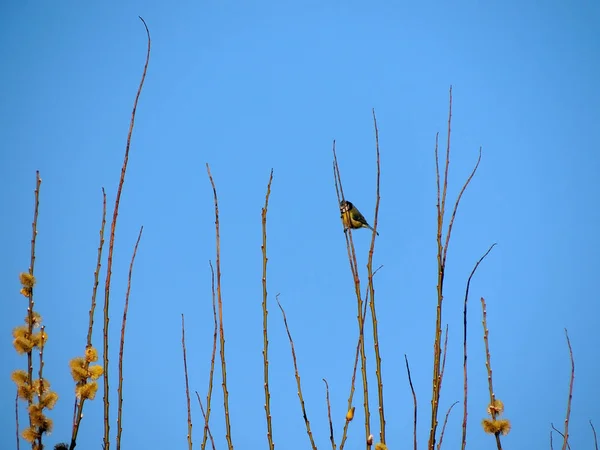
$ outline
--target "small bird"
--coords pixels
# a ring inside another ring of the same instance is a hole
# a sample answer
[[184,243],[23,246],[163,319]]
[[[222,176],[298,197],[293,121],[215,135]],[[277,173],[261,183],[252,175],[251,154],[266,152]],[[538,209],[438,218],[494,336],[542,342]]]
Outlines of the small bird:
[[[356,229],[363,228],[367,228],[373,231],[375,231],[368,223],[364,217],[354,205],[350,202],[345,200],[340,202],[340,208],[341,216],[345,231],[349,228]],[[377,236],[380,233],[376,232]]]

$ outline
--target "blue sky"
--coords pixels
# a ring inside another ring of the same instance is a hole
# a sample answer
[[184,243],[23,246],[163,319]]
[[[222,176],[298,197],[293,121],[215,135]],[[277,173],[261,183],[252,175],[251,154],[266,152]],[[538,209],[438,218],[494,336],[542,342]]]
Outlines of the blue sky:
[[[332,177],[332,140],[336,139],[346,196],[372,221],[375,198],[375,151],[371,108],[375,108],[379,124],[382,170],[379,228],[374,264],[384,266],[377,274],[376,285],[389,443],[391,449],[411,446],[413,408],[402,355],[408,354],[419,401],[419,448],[427,441],[436,294],[435,193],[434,141],[437,130],[445,145],[449,86],[453,84],[454,106],[449,201],[453,201],[483,147],[481,166],[461,204],[448,256],[445,315],[450,331],[448,361],[442,394],[440,420],[450,404],[462,398],[462,303],[466,280],[475,262],[494,241],[498,243],[472,282],[469,316],[469,448],[493,448],[493,439],[480,429],[488,401],[479,297],[487,298],[495,390],[514,428],[504,441],[508,448],[527,449],[548,446],[551,421],[561,430],[565,414],[570,368],[563,328],[568,327],[577,365],[570,431],[572,448],[593,446],[589,419],[600,429],[598,338],[600,311],[597,294],[600,164],[595,133],[600,122],[599,5],[593,1],[505,2],[333,2],[139,2],[96,7],[68,2],[0,4],[0,119],[2,231],[0,381],[0,448],[14,448],[14,386],[9,373],[27,363],[13,351],[10,332],[25,316],[26,302],[19,294],[18,273],[28,269],[35,169],[43,178],[38,235],[36,304],[51,337],[45,351],[45,374],[61,397],[52,415],[56,427],[47,444],[70,439],[73,395],[67,360],[83,353],[101,213],[101,186],[107,189],[109,212],[114,201],[132,105],[146,52],[146,36],[137,15],[146,19],[153,39],[150,67],[139,105],[117,230],[111,311],[111,386],[116,388],[117,338],[131,252],[141,224],[145,228],[134,270],[125,353],[123,448],[162,448],[186,445],[186,414],[180,330],[181,312],[186,315],[190,385],[205,396],[213,331],[208,261],[215,258],[213,203],[204,163],[209,163],[218,189],[221,213],[222,278],[233,444],[240,449],[266,447],[262,364],[260,215],[270,169],[275,169],[268,223],[271,388],[274,437],[278,448],[297,449],[309,446],[298,402],[289,345],[274,296],[279,292],[294,337],[308,413],[318,446],[329,446],[323,377],[329,381],[336,440],[341,437],[356,339],[356,306]],[[78,448],[100,446],[102,435],[102,395],[86,407]],[[211,427],[220,449],[225,446],[220,383],[216,378]],[[445,436],[446,448],[459,446],[462,405],[454,407]],[[364,445],[360,395],[347,449]],[[370,232],[354,232],[361,270],[365,268]],[[194,401],[195,444],[200,442],[201,415]],[[102,345],[99,314],[93,340]],[[371,386],[375,385],[373,358],[369,359]]]

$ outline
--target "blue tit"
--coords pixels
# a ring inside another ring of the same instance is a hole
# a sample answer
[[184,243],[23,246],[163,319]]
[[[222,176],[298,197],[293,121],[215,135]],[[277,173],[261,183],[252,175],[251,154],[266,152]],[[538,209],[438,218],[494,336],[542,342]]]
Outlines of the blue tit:
[[[341,216],[345,231],[349,228],[356,229],[363,228],[367,228],[373,231],[375,231],[368,223],[364,217],[360,212],[351,202],[347,201],[341,201],[340,204],[340,208]],[[376,232],[378,236],[380,234]]]

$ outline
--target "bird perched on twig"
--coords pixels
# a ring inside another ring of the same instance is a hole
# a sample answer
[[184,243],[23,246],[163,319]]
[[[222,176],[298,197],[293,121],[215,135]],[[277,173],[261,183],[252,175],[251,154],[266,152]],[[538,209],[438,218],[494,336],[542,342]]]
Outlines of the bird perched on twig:
[[[375,231],[368,223],[364,217],[356,207],[350,202],[345,200],[340,202],[340,208],[341,216],[345,231],[349,228],[356,229],[363,228],[367,228],[373,231]],[[379,234],[377,231],[376,233],[378,236]]]

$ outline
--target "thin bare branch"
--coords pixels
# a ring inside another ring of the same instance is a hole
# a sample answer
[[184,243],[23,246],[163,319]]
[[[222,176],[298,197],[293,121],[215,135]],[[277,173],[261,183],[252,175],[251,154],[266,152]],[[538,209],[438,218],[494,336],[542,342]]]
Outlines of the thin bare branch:
[[273,441],[272,420],[270,406],[269,375],[268,348],[268,331],[267,320],[268,316],[267,301],[268,294],[267,291],[267,264],[268,260],[267,253],[267,219],[268,203],[271,191],[271,185],[273,178],[273,169],[271,169],[264,206],[261,213],[262,223],[262,260],[263,266],[262,277],[263,297],[262,301],[263,323],[263,364],[264,380],[265,402],[265,409],[267,428],[267,437],[270,450],[273,450],[275,446]]
[[591,420],[589,420],[590,426],[591,426],[594,438],[595,450],[598,450],[598,442],[597,438],[596,431],[593,424]]
[[460,402],[456,401],[449,408],[445,416],[444,422],[442,428],[439,441],[438,444],[437,449],[440,450],[442,444],[445,431],[449,415],[454,406],[458,403]]
[[184,314],[182,314],[182,338],[183,360],[184,365],[185,387],[186,395],[187,417],[187,424],[188,434],[187,432],[188,449],[191,450],[193,449],[192,436],[192,426],[191,405],[189,389],[188,375],[187,364],[186,352],[185,335]]
[[[482,312],[483,314],[482,322],[484,333],[484,339],[486,355],[486,367],[488,375],[488,383],[490,398],[490,405],[496,405],[496,400],[493,388],[492,376],[491,359],[489,347],[489,331],[487,325],[487,316],[485,299],[481,297]],[[500,433],[496,431],[495,437],[498,450],[502,450],[500,438]],[[490,408],[492,417],[492,419],[496,420],[496,412]]]
[[413,398],[414,415],[413,420],[413,446],[414,450],[417,450],[417,399],[415,391],[413,386],[410,369],[408,360],[406,354],[404,354],[405,360],[408,377],[410,387]]
[[19,422],[18,403],[19,399],[18,390],[15,397],[15,411],[16,431],[16,450],[20,450],[20,445],[19,426]]
[[206,429],[211,441],[212,449],[215,450],[215,445],[214,440],[212,434],[208,425],[208,419],[199,395],[198,391],[195,391],[201,410],[204,419],[206,424]]
[[467,420],[468,390],[467,363],[467,308],[469,292],[471,280],[480,264],[484,260],[497,243],[493,243],[481,258],[477,262],[469,275],[466,287],[465,294],[463,314],[463,387],[464,391],[463,404],[463,412],[462,433],[461,450],[465,450],[466,446]]
[[127,288],[122,322],[119,354],[118,367],[118,394],[117,425],[116,450],[120,450],[121,446],[122,424],[123,386],[123,361],[125,338],[126,323],[128,310],[132,276],[134,263],[136,256],[139,244],[143,231],[143,225],[140,229],[136,243],[133,252],[129,268]]
[[214,269],[211,262],[209,260],[209,264],[211,272],[211,283],[212,303],[214,324],[213,345],[211,356],[211,365],[209,375],[209,381],[207,395],[207,406],[206,415],[204,416],[205,422],[204,427],[203,438],[201,446],[201,450],[205,450],[207,439],[208,428],[211,409],[211,404],[213,384],[215,364],[216,349],[218,324],[217,320],[215,292],[215,278]]
[[306,428],[307,433],[313,450],[317,450],[313,437],[310,425],[310,422],[307,416],[305,405],[303,397],[301,385],[301,381],[297,365],[297,362],[293,340],[289,329],[285,312],[278,299],[279,293],[276,297],[277,303],[282,313],[284,323],[290,344],[293,361],[295,372],[295,377],[297,382],[298,394],[299,399]]
[[220,343],[220,352],[222,379],[222,385],[224,397],[224,407],[226,430],[226,436],[229,450],[233,450],[233,445],[231,435],[231,431],[229,407],[229,395],[227,385],[227,376],[225,350],[225,337],[223,317],[223,308],[221,290],[220,248],[220,228],[218,202],[218,198],[215,184],[207,162],[206,166],[209,179],[212,187],[215,207],[215,221],[216,243],[216,269],[217,291],[219,325]]
[[324,377],[323,380],[326,386],[326,399],[328,415],[328,419],[330,432],[330,439],[332,446],[332,450],[336,450],[336,446],[334,438],[334,432],[331,415],[331,408],[329,394],[329,388],[327,380]]
[[116,195],[111,226],[105,285],[104,317],[103,340],[103,352],[104,394],[103,398],[104,408],[104,429],[103,444],[104,450],[110,450],[109,391],[109,370],[108,343],[110,287],[112,274],[112,267],[115,233],[120,201],[128,163],[131,140],[135,121],[136,110],[145,79],[149,62],[151,46],[151,40],[148,28],[143,18],[139,17],[145,27],[147,35],[147,50],[146,59],[142,75],[134,102],[127,139],[125,152],[120,179]]
[[574,359],[571,345],[567,330],[565,327],[565,334],[568,346],[571,364],[571,371],[569,387],[569,393],[567,405],[567,409],[564,428],[564,436],[562,450],[566,450],[568,444],[569,432],[569,425],[571,409],[572,398],[574,382],[575,368]]
[[[563,436],[563,440],[565,439],[565,435],[552,424],[554,423],[551,423],[552,430],[553,430],[558,433],[562,438]],[[570,444],[567,443],[567,448],[570,450]]]

